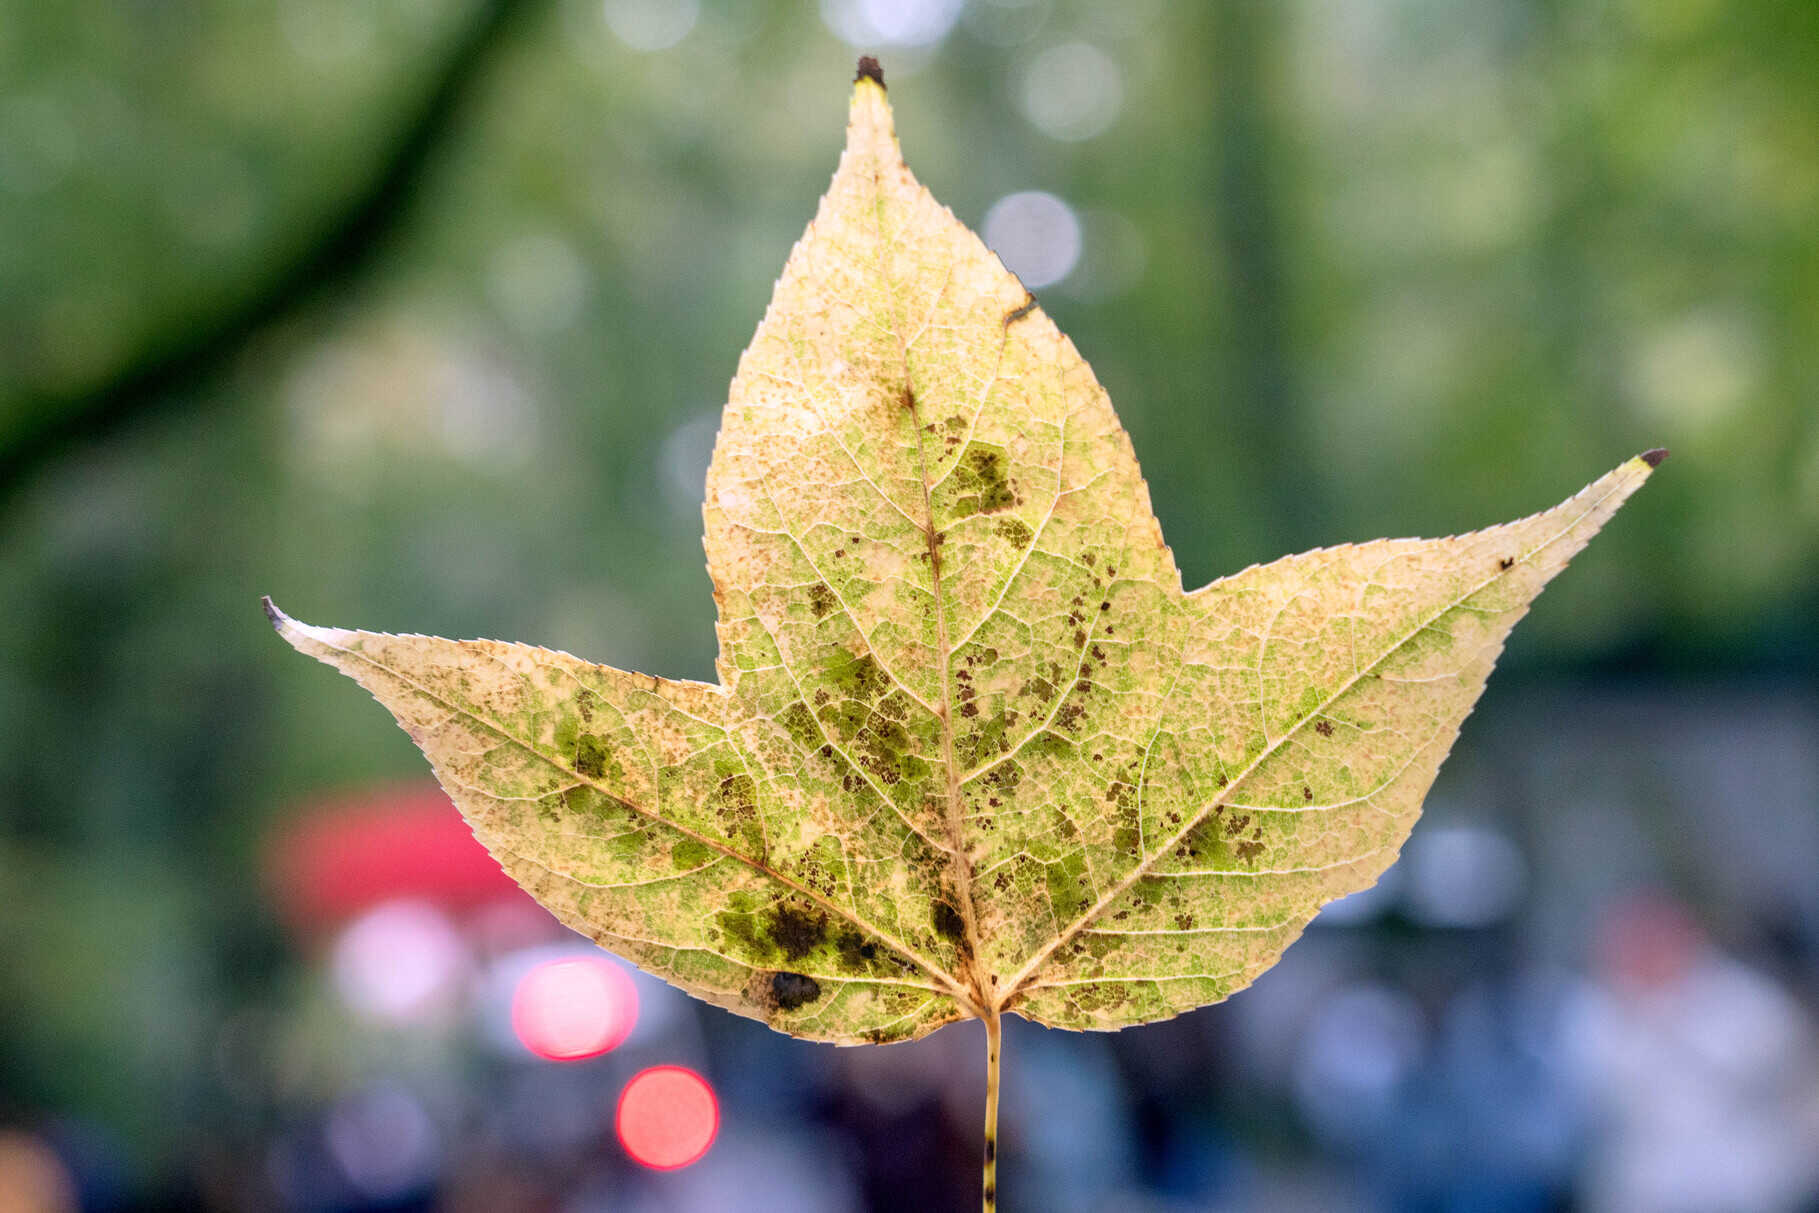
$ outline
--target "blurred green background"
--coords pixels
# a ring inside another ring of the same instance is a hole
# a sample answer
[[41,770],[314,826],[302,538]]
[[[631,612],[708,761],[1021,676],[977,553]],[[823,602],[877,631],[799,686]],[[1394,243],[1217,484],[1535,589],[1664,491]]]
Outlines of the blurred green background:
[[[76,1125],[110,1161],[85,1200],[263,1206],[256,1185],[216,1132],[245,1109],[224,1093],[223,1025],[303,1015],[317,963],[279,924],[262,871],[271,833],[317,792],[421,773],[419,757],[378,708],[274,639],[257,606],[262,592],[310,622],[531,641],[670,677],[712,677],[712,603],[699,549],[701,482],[730,373],[837,159],[856,51],[881,55],[908,159],[932,191],[1003,252],[1094,366],[1131,435],[1189,585],[1279,554],[1343,540],[1467,529],[1546,507],[1639,450],[1667,445],[1674,458],[1523,624],[1442,792],[1519,839],[1533,875],[1508,946],[1583,959],[1589,919],[1547,919],[1548,835],[1589,763],[1637,829],[1607,838],[1614,885],[1666,887],[1734,951],[1795,939],[1760,965],[1812,1007],[1813,839],[1814,804],[1819,633],[1819,7],[1808,0],[1306,0],[1167,5],[1159,1],[269,0],[0,4],[0,805],[0,1126]],[[1656,759],[1692,751],[1742,767],[1681,800]],[[1685,821],[1721,820],[1737,833],[1689,845]]]

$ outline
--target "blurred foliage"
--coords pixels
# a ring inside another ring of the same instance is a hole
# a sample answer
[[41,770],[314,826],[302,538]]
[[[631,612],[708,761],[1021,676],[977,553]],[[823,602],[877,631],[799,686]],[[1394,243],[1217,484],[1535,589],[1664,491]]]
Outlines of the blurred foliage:
[[[838,154],[853,52],[810,4],[704,0],[672,46],[654,3],[548,0],[497,26],[445,137],[428,149],[371,259],[250,328],[239,321],[379,177],[484,8],[454,0],[199,0],[117,5],[0,0],[0,453],[182,346],[210,355],[0,486],[0,860],[4,1103],[70,1109],[115,1125],[153,1157],[178,1147],[184,1110],[209,1104],[206,1056],[224,1010],[276,987],[287,960],[258,890],[258,846],[271,821],[308,789],[417,768],[408,742],[271,638],[256,601],[266,591],[303,619],[535,640],[624,667],[709,677],[713,608],[698,549],[700,484],[727,380]],[[1652,490],[1547,597],[1511,657],[1532,671],[1672,670],[1701,676],[1814,669],[1819,586],[1819,170],[1810,135],[1819,125],[1819,5],[1711,0],[1164,4],[974,0],[938,45],[881,49],[905,142],[925,182],[971,226],[1011,191],[1049,190],[1083,217],[1082,263],[1041,298],[1104,380],[1128,428],[1190,585],[1286,551],[1381,534],[1449,532],[1532,511],[1650,445],[1675,451]],[[1118,71],[1115,121],[1087,139],[1053,139],[1024,115],[1043,55],[1078,42],[1097,49]]]

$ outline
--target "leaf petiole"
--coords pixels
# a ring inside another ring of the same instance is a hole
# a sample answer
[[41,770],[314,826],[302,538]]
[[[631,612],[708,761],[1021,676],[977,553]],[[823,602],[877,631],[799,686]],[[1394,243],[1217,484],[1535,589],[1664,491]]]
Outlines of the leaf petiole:
[[996,1213],[996,1195],[997,1129],[1000,1087],[1002,1040],[1001,1016],[994,1011],[984,1017],[987,1045],[987,1077],[983,1155],[983,1213]]

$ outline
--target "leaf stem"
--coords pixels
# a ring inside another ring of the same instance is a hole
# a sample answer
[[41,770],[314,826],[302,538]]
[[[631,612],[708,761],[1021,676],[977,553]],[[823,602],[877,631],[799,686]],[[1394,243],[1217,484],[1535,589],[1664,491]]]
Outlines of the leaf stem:
[[1002,1040],[1001,1017],[994,1011],[984,1017],[987,1045],[987,1076],[984,1130],[982,1202],[983,1213],[996,1213],[997,1128],[1000,1086]]

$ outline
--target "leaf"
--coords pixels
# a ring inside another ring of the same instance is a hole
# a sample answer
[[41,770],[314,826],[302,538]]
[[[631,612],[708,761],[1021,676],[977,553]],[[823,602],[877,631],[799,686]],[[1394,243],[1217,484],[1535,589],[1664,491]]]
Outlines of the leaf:
[[1371,884],[1394,859],[1512,624],[1666,454],[1635,457],[1556,508],[1507,525],[1442,540],[1389,540],[1306,552],[1184,592],[1126,435],[1085,361],[993,254],[915,181],[900,157],[882,84],[863,73],[855,85],[845,155],[734,378],[707,485],[705,543],[719,611],[717,686],[630,673],[531,646],[313,628],[271,611],[286,640],[357,679],[399,718],[484,843],[511,874],[569,925],[689,992],[798,1036],[843,1043],[911,1039],[957,1018],[1015,1013],[1055,1027],[1109,1029],[1162,1018],[1229,996],[1269,967],[1324,903]]

